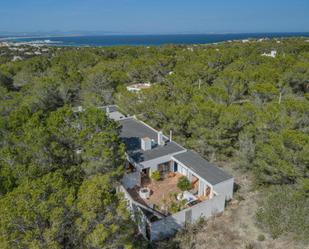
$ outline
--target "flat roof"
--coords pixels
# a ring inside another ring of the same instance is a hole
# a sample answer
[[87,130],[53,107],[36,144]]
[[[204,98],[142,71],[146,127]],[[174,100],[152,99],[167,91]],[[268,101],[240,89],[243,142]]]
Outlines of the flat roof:
[[[118,111],[118,110],[117,106],[113,105],[107,105],[109,106],[105,106],[97,107],[103,110],[109,118],[115,120],[115,121],[119,121],[119,120],[127,118],[127,116]],[[110,112],[107,112],[107,108],[108,110]]]
[[117,106],[113,105],[109,105],[107,106],[103,106],[99,107],[99,108],[104,110],[106,113],[108,107],[110,113],[111,112],[117,112],[118,110]]
[[196,153],[192,151],[188,151],[172,156],[178,161],[183,164],[211,184],[214,185],[232,178],[234,178],[222,170],[202,157]]
[[[139,121],[134,118],[127,118],[122,120],[119,120],[119,122],[122,126],[120,136],[126,146],[126,151],[130,158],[131,158],[137,163],[150,160],[178,152],[186,150],[175,142],[171,142],[163,136],[164,143],[166,144],[161,146],[157,145],[157,131],[151,128],[140,121]],[[140,139],[145,137],[148,137],[156,142],[155,143],[154,147],[150,150],[145,151],[141,149]]]
[[[126,152],[131,159],[137,163],[141,163],[167,155],[171,155],[178,161],[189,168],[199,176],[214,186],[219,183],[234,178],[193,151],[188,151],[177,143],[169,141],[164,135],[163,138],[165,144],[161,146],[157,144],[158,135],[158,131],[157,131],[144,123],[132,117],[127,117],[119,112],[117,106],[109,106],[109,116],[120,123],[122,125],[120,136],[126,147]],[[141,149],[141,139],[146,137],[154,141],[153,149],[145,151]],[[106,106],[101,108],[106,111]]]

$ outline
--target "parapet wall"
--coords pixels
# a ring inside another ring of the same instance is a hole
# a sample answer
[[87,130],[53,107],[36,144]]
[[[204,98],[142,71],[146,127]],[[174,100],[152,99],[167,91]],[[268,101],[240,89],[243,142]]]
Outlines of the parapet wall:
[[170,216],[164,218],[155,222],[151,223],[151,241],[161,240],[170,236],[180,229],[183,228],[186,222],[193,223],[197,221],[201,218],[207,219],[215,215],[223,212],[225,207],[225,195],[217,195],[209,200],[204,201],[189,208],[183,210]]
[[132,217],[137,223],[140,232],[146,239],[146,227],[148,223],[150,227],[150,240],[155,241],[163,239],[173,235],[174,233],[183,228],[186,223],[193,223],[197,221],[201,218],[207,219],[215,215],[223,212],[225,207],[225,195],[220,195],[216,194],[212,199],[204,201],[193,206],[171,215],[166,217],[162,216],[160,220],[153,222],[148,221],[146,216],[141,212],[140,208],[142,208],[155,213],[159,216],[161,215],[153,210],[135,201],[130,195],[127,191],[124,186],[120,185],[119,187],[119,191],[123,192],[125,198],[128,200],[129,208],[132,213]]

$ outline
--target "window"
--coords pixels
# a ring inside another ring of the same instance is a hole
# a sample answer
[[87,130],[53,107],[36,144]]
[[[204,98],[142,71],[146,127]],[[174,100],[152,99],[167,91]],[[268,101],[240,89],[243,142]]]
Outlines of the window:
[[158,165],[158,169],[161,173],[163,175],[169,172],[170,172],[170,162],[165,162],[167,163],[163,163]]
[[174,172],[177,172],[178,170],[178,163],[176,162],[174,162]]

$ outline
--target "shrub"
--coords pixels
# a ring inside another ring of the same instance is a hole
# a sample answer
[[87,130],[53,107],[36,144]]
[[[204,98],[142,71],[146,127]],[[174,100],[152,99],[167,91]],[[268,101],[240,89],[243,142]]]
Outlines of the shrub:
[[248,243],[245,247],[245,249],[254,249],[255,247],[253,243]]
[[295,188],[298,186],[278,186],[276,187],[270,188],[269,192],[259,204],[259,207],[256,213],[257,221],[259,226],[269,232],[273,238],[277,238],[280,236],[287,234],[292,234],[297,239],[309,242],[308,233],[309,235],[308,219],[305,217],[308,217],[309,198],[300,191]]
[[173,214],[174,213],[176,213],[180,211],[180,209],[179,205],[175,202],[173,202],[170,207],[169,210],[169,212]]
[[178,188],[183,191],[192,189],[192,185],[191,183],[186,176],[183,176],[179,178],[177,185]]
[[159,181],[161,179],[161,175],[160,171],[157,170],[155,171],[151,174],[151,178],[156,181]]
[[265,240],[265,236],[262,234],[260,234],[257,239],[259,240],[257,241],[264,241]]
[[186,200],[183,200],[179,201],[175,201],[177,202],[173,201],[170,205],[168,209],[169,211],[169,212],[173,214],[178,212],[182,210],[185,206],[187,201]]
[[245,199],[243,196],[239,195],[237,195],[236,197],[236,201],[237,199],[240,203],[240,201],[244,201]]

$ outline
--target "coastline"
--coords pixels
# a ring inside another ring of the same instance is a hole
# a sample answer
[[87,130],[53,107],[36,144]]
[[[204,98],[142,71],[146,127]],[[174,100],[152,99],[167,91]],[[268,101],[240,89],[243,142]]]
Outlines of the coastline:
[[309,37],[309,32],[305,32],[301,33],[299,32],[283,33],[277,32],[275,33],[220,33],[198,34],[116,34],[94,35],[83,35],[79,34],[63,35],[26,36],[21,36],[1,37],[0,42],[7,42],[13,44],[33,44],[59,46],[91,47],[110,46],[157,46],[169,44],[180,45],[192,45],[211,44],[234,41],[249,40],[266,39],[293,38],[291,37],[304,38]]

